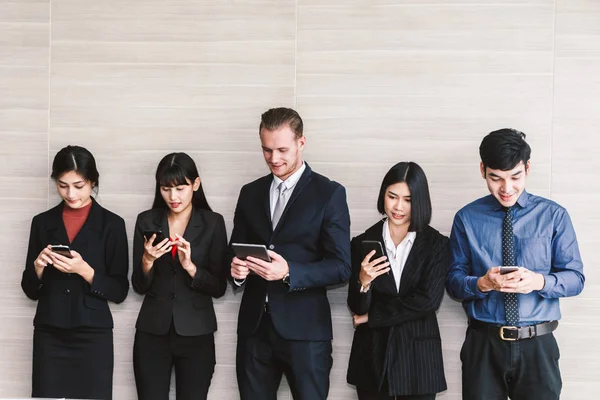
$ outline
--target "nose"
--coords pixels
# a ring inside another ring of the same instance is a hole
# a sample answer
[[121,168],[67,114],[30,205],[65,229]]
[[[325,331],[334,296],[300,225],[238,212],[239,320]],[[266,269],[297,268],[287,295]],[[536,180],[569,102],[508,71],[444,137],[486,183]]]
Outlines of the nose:
[[73,187],[69,186],[67,190],[67,196],[69,199],[73,199],[75,192],[76,194],[76,189]]
[[503,186],[502,184],[501,190],[505,193],[510,193],[512,189],[512,185],[510,181],[504,181]]

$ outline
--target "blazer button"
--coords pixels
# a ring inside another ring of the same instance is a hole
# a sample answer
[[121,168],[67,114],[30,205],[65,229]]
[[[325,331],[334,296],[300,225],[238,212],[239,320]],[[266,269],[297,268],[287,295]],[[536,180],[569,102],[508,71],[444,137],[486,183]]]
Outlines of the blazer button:
[[70,289],[66,289],[65,288],[64,293],[68,295],[69,293],[70,295]]
[[274,250],[275,246],[272,244],[270,244],[269,247],[270,250]]
[[175,294],[174,293],[170,293],[169,298],[171,299],[175,299]]
[[175,276],[176,272],[176,269],[174,268],[172,268],[172,272]]

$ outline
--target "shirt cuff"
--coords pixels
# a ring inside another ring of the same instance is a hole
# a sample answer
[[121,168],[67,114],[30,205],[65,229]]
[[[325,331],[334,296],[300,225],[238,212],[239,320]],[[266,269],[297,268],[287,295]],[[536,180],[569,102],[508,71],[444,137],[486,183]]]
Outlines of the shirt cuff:
[[246,279],[240,280],[239,280],[235,278],[233,278],[233,281],[236,286],[240,287],[245,283]]
[[489,293],[490,292],[484,292],[480,291],[477,284],[479,277],[478,277],[471,276],[467,277],[467,286],[470,290],[473,296],[477,298],[482,298],[486,297]]

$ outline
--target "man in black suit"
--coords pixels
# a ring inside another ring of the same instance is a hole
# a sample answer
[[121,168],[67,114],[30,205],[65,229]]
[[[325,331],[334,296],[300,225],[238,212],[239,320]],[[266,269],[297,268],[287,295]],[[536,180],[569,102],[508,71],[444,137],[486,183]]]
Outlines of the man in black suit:
[[267,244],[272,262],[266,262],[252,257],[242,260],[233,256],[230,272],[236,286],[245,288],[238,319],[237,376],[241,400],[275,400],[282,373],[286,374],[294,399],[316,400],[327,398],[332,361],[331,354],[332,326],[330,309],[325,287],[346,282],[351,275],[350,256],[350,221],[344,186],[312,171],[301,156],[307,139],[303,135],[303,123],[297,112],[288,108],[269,109],[262,116],[259,131],[264,158],[272,173],[244,186],[241,190],[235,213],[231,243]]

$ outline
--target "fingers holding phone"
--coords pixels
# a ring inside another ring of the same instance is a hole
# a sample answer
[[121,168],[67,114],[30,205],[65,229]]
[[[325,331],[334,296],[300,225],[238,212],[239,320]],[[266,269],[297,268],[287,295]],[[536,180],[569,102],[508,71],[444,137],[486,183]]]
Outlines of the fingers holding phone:
[[38,279],[41,279],[44,269],[48,264],[52,264],[51,255],[52,251],[51,249],[51,245],[49,245],[40,252],[38,256],[34,261],[34,266],[36,274],[38,277]]
[[245,261],[240,259],[237,256],[232,259],[230,272],[232,277],[237,280],[241,280],[242,281],[246,279],[250,272],[250,270],[247,266]]
[[381,275],[388,273],[390,269],[390,264],[387,260],[387,257],[384,255],[383,248],[380,242],[376,241],[362,241],[361,245],[364,257],[361,263],[361,269],[359,275],[359,281],[363,287],[367,287],[375,279]]
[[144,231],[144,253],[143,257],[147,262],[153,263],[157,259],[171,250],[172,244],[170,240],[163,235],[162,231]]

